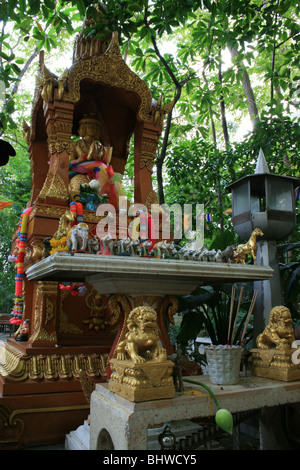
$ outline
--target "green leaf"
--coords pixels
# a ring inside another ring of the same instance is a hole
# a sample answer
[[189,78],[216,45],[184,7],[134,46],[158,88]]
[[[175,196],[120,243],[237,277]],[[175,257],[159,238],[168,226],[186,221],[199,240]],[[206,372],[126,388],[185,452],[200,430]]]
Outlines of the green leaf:
[[29,6],[30,7],[28,13],[30,15],[36,15],[40,10],[40,0],[28,0]]
[[52,11],[56,10],[55,9],[55,0],[44,0],[44,3],[47,8]]
[[83,17],[85,16],[86,8],[84,1],[85,0],[76,0],[76,2],[75,2],[77,6],[81,16]]
[[25,13],[26,7],[26,0],[19,0],[19,7],[21,12],[24,13]]

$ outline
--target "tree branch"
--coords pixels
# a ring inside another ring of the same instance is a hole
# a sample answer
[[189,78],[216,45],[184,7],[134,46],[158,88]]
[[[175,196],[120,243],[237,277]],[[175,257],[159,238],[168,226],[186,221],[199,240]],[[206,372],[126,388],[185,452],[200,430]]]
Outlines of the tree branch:
[[22,69],[20,75],[19,73],[18,79],[19,81],[15,83],[14,88],[13,86],[12,94],[13,96],[16,92],[17,93],[19,87],[20,81],[24,76],[27,71],[35,58],[38,55],[39,51],[37,47],[38,46],[36,46],[34,51],[27,61]]
[[[223,89],[222,89],[220,97],[220,109],[221,113],[222,127],[225,144],[226,148],[228,148],[229,142],[229,136],[227,123],[225,107],[224,95],[223,94]],[[222,88],[223,82],[222,66],[221,59],[221,48],[219,48],[219,66],[218,75],[219,81]]]
[[[211,125],[212,135],[215,149],[216,147],[217,149],[217,141],[215,125],[214,120],[213,113],[211,105],[209,105],[209,110]],[[203,70],[202,75],[205,83],[208,88],[209,88],[208,81],[206,77],[205,70]]]
[[9,97],[5,102],[2,107],[2,112],[4,112],[7,105],[14,95],[17,94],[21,81],[25,74],[28,70],[33,61],[38,54],[38,50],[37,45],[34,51],[25,64],[15,82]]
[[[256,124],[260,121],[259,114],[254,94],[248,73],[246,69],[244,69],[243,72],[243,88],[247,98],[248,108],[248,110],[252,124],[253,129],[255,129]],[[238,54],[237,50],[228,46],[230,52],[232,57],[236,58]],[[239,69],[239,64],[238,67]]]

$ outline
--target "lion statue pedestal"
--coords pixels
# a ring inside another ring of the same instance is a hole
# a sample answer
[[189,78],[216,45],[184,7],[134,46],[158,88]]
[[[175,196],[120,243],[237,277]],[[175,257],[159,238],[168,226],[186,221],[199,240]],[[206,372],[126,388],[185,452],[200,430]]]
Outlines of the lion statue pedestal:
[[119,395],[133,402],[140,402],[158,399],[173,398],[175,394],[175,390],[172,375],[174,363],[168,360],[165,349],[160,346],[159,339],[158,328],[156,322],[157,316],[155,310],[149,307],[137,307],[131,311],[125,324],[126,331],[119,340],[115,349],[114,355],[110,362],[111,374],[109,384],[110,391]]
[[294,349],[295,341],[292,325],[292,321],[291,314],[288,308],[283,306],[278,306],[271,309],[269,322],[262,334],[259,335],[256,340],[258,348],[252,350],[252,371],[253,375],[261,377],[283,381],[289,381],[300,380],[300,365],[297,356],[297,349]]

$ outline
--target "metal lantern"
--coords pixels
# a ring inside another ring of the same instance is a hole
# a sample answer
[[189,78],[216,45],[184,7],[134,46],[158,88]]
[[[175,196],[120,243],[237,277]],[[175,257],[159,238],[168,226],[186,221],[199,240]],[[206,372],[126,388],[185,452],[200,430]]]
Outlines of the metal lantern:
[[264,235],[257,243],[257,264],[271,267],[274,271],[271,280],[255,281],[253,287],[259,291],[254,311],[254,338],[262,331],[268,322],[271,309],[276,306],[281,305],[283,301],[281,291],[281,287],[277,249],[277,241],[288,237],[293,231],[296,225],[295,194],[295,188],[300,185],[300,180],[292,177],[270,174],[262,149],[260,150],[254,175],[246,176],[227,186],[228,190],[232,192],[232,221],[234,229],[243,240],[247,240],[255,228],[260,228]]
[[264,239],[273,240],[280,240],[290,235],[294,229],[296,224],[295,201],[295,187],[300,186],[300,180],[296,178],[278,175],[270,174],[262,149],[259,153],[255,174],[246,176],[227,186],[227,189],[231,191],[232,195],[232,222],[235,230],[242,239],[248,238],[254,229],[258,227],[264,232]]

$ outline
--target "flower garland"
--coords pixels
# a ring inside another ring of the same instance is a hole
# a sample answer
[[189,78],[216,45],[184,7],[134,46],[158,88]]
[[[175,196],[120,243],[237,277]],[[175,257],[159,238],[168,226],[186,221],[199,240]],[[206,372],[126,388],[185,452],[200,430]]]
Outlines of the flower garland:
[[63,237],[59,239],[54,239],[53,237],[50,241],[50,244],[52,248],[50,252],[51,255],[59,251],[68,251],[67,242],[67,238],[68,237],[64,236]]
[[61,290],[67,290],[69,291],[71,295],[75,296],[79,295],[80,296],[85,296],[86,292],[87,294],[87,289],[85,285],[83,284],[69,284],[71,285],[64,284],[60,284],[59,286]]
[[32,207],[25,209],[21,215],[19,226],[18,238],[16,242],[17,248],[17,257],[16,261],[17,267],[17,272],[15,284],[15,290],[14,307],[11,316],[10,323],[19,325],[23,322],[22,318],[23,314],[23,291],[24,269],[25,250],[26,246],[28,225],[29,215],[32,209]]
[[70,225],[73,226],[76,224],[84,222],[83,221],[83,207],[81,203],[79,202],[71,202],[70,205],[70,209],[71,211],[74,215],[74,222]]

